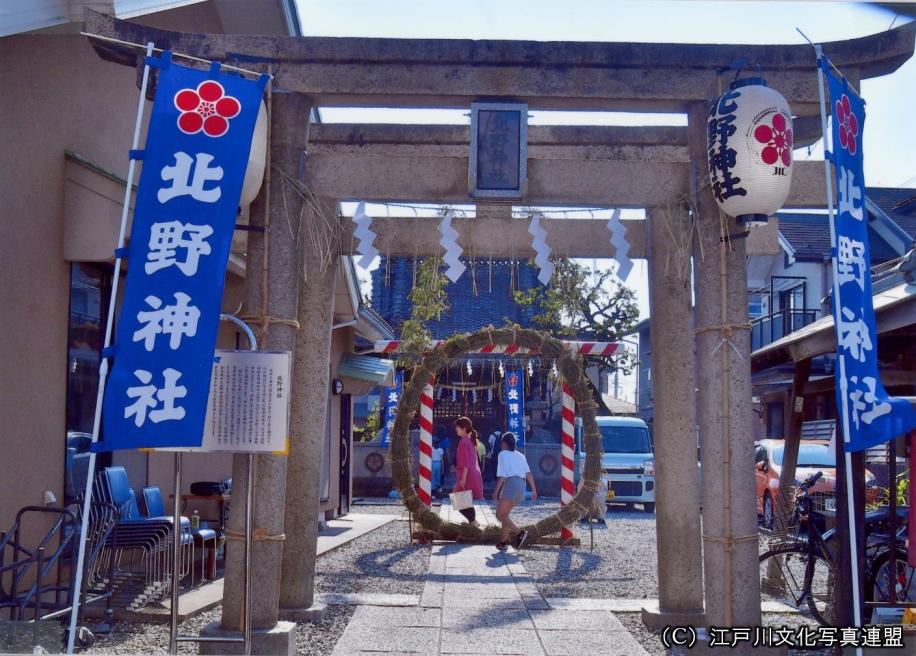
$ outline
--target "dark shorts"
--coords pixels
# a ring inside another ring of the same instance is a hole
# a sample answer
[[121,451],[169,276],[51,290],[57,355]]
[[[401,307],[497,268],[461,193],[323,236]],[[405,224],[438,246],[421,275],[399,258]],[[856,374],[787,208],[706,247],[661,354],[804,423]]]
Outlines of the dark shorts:
[[512,501],[517,504],[522,502],[524,498],[526,486],[526,482],[524,478],[513,476],[507,478],[500,492],[499,499]]

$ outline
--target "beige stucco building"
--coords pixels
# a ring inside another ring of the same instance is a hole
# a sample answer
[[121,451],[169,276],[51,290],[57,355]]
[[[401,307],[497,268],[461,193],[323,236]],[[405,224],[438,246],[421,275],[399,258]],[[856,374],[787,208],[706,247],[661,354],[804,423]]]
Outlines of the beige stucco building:
[[[61,503],[72,499],[85,472],[87,433],[91,433],[106,312],[138,96],[137,74],[130,68],[103,61],[79,32],[82,8],[86,3],[118,16],[166,29],[213,33],[237,31],[268,34],[297,33],[293,4],[284,0],[179,2],[147,1],[96,3],[61,0],[54,11],[25,0],[0,22],[0,144],[0,193],[5,237],[0,244],[0,363],[0,530],[9,528],[19,507],[46,504],[51,494]],[[349,504],[347,443],[350,438],[350,393],[362,391],[363,382],[344,378],[343,393],[331,397],[323,468],[321,516],[345,513]],[[352,352],[354,335],[359,331],[368,339],[385,338],[384,327],[362,312],[355,270],[349,257],[343,257],[338,275],[330,377],[335,378],[342,354]],[[99,457],[99,465],[124,464],[134,489],[158,484],[166,498],[173,492],[171,454],[124,451]],[[237,314],[244,295],[246,232],[235,233],[222,310]],[[184,461],[184,493],[192,481],[221,479],[231,474],[230,454],[188,454]],[[223,323],[219,347],[247,348],[243,335]],[[201,507],[202,516],[214,515],[212,508]]]

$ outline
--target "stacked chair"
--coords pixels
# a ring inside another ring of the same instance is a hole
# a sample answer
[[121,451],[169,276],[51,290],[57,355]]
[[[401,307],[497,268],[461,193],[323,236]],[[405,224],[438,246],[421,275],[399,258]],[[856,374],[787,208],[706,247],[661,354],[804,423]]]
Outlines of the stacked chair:
[[[165,515],[165,511],[160,488],[155,486],[142,488],[147,517],[160,517]],[[201,545],[202,551],[206,553],[208,542],[210,551],[215,551],[217,547],[217,535],[216,531],[208,528],[192,527],[190,531],[193,538],[194,546]],[[205,577],[205,558],[201,558],[201,582]],[[194,586],[194,561],[192,552],[191,567],[191,585]]]
[[[112,560],[118,595],[129,610],[136,610],[151,602],[163,600],[168,594],[172,585],[179,583],[171,581],[171,567],[174,544],[173,535],[173,517],[165,515],[160,499],[160,507],[155,509],[158,514],[151,516],[141,514],[136,495],[130,485],[125,468],[119,466],[105,468],[96,481],[96,496],[119,508],[116,537],[112,536],[107,545],[107,556]],[[188,575],[193,556],[194,540],[188,519],[182,516],[179,528],[180,534],[180,580]]]

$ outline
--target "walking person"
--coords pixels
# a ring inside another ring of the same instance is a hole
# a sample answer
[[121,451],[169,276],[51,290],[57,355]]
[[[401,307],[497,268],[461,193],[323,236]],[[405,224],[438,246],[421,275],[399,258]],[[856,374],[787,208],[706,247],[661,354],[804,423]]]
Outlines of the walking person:
[[499,430],[493,430],[488,438],[486,464],[484,471],[485,482],[492,479],[495,483],[496,477],[497,460],[501,448],[500,444],[501,434]]
[[502,526],[501,541],[495,546],[502,551],[506,550],[514,535],[514,543],[517,548],[524,545],[528,537],[528,532],[519,528],[512,520],[510,516],[512,509],[524,500],[526,481],[530,485],[532,502],[537,499],[536,486],[525,456],[516,450],[516,437],[512,432],[505,432],[500,440],[501,450],[499,454],[497,468],[497,483],[493,497],[497,502],[496,516]]
[[478,459],[478,463],[482,476],[483,476],[486,454],[487,456],[487,449],[482,439],[477,439],[475,443]]
[[[455,465],[456,481],[453,492],[471,491],[474,500],[483,500],[483,482],[478,460],[477,446],[478,434],[474,428],[471,420],[467,417],[458,417],[453,426],[456,434],[460,439],[458,445]],[[476,525],[476,513],[473,507],[458,510],[472,525]]]

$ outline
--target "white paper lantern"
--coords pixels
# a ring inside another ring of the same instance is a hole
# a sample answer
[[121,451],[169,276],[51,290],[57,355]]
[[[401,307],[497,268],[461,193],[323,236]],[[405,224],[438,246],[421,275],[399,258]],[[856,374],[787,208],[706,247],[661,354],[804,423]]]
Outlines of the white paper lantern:
[[267,158],[267,116],[266,105],[262,99],[256,121],[243,184],[241,198],[239,202],[240,207],[250,205],[259,192],[263,182]]
[[707,126],[707,144],[710,181],[714,196],[722,210],[742,223],[766,223],[768,216],[782,208],[790,190],[793,164],[793,139],[791,111],[785,97],[767,86],[764,79],[756,77],[737,80],[731,84],[729,91],[716,100],[710,111]]

